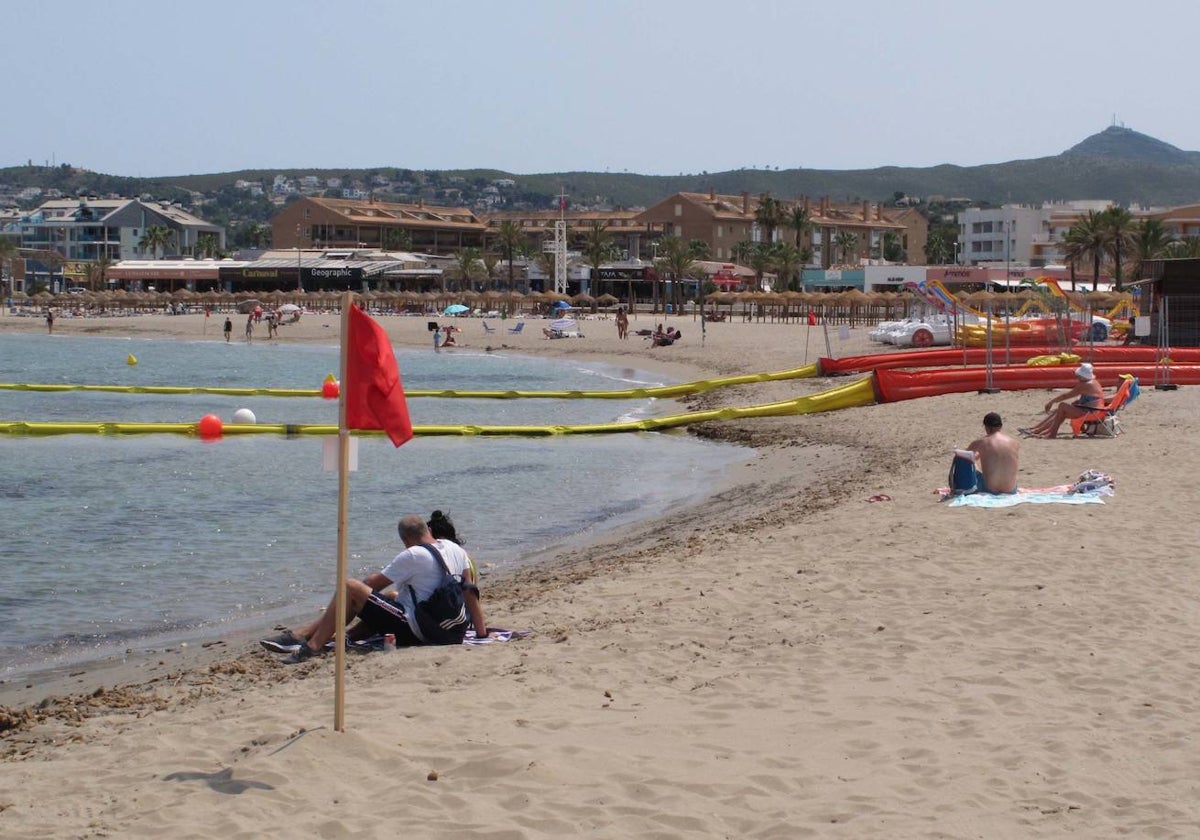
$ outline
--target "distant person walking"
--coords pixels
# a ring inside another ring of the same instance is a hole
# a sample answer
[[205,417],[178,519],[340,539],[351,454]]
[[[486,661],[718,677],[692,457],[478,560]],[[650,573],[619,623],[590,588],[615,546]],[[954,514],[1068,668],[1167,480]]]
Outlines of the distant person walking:
[[248,317],[245,330],[245,337],[248,342],[252,342],[253,338],[254,316],[252,312]]
[[47,308],[46,315],[46,322],[48,329],[48,333],[53,334],[54,315],[53,310]]
[[223,330],[226,343],[230,342],[233,327],[231,319],[228,316],[225,320]]
[[618,332],[618,338],[623,340],[628,338],[628,317],[624,307],[619,307],[616,317],[616,324]]

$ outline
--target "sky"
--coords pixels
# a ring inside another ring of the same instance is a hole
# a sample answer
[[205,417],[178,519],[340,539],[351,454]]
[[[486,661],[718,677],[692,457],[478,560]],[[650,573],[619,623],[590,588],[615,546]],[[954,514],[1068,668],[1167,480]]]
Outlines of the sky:
[[882,166],[974,165],[1057,154],[1115,121],[1187,150],[1200,150],[1200,109],[1194,108],[1194,39],[1200,28],[1200,3],[1162,0],[1142,6],[1111,0],[1007,0],[1003,2],[870,0],[842,3],[801,0],[508,0],[498,2],[323,0],[207,0],[203,3],[65,0],[52,3],[5,3],[5,113],[0,132],[0,166],[67,163],[107,174],[147,177],[266,168],[500,169],[515,174],[585,171],[678,174],[753,168],[861,169]]

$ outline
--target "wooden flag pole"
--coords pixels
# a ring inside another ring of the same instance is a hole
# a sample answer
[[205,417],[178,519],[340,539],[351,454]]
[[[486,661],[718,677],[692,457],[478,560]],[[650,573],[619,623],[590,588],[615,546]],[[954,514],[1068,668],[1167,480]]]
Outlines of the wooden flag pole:
[[339,416],[338,447],[339,462],[338,473],[337,572],[335,586],[335,710],[334,731],[345,732],[345,711],[344,707],[345,681],[344,675],[347,595],[345,582],[347,574],[348,488],[349,480],[349,432],[347,428],[347,381],[350,308],[353,304],[353,293],[348,291],[343,294],[341,303]]

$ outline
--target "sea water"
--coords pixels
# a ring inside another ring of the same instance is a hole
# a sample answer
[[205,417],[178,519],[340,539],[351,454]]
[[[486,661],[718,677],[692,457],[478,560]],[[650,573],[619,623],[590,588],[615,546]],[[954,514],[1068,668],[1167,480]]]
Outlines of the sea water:
[[[214,443],[172,434],[120,436],[84,435],[0,438],[0,678],[221,633],[268,628],[323,605],[334,586],[337,541],[338,474],[322,470],[323,437],[228,436]],[[729,463],[745,458],[745,451],[675,432],[539,438],[497,437],[419,437],[397,450],[383,437],[358,438],[359,469],[349,479],[348,542],[350,575],[375,572],[403,548],[395,528],[400,515],[442,509],[453,517],[471,555],[493,572],[530,563],[560,545],[692,502]],[[139,340],[0,334],[0,382],[294,389],[316,390],[338,366],[337,346],[210,341]],[[318,398],[236,397],[206,394],[171,396],[84,392],[37,393],[0,390],[0,421],[195,422],[211,412],[229,424],[236,409],[250,408],[260,423],[337,424],[337,402]],[[661,376],[646,371],[496,353],[398,350],[405,389],[509,390],[618,389],[663,383]],[[412,398],[408,407],[414,424],[579,424],[626,420],[679,409],[673,403],[648,400],[476,400]]]

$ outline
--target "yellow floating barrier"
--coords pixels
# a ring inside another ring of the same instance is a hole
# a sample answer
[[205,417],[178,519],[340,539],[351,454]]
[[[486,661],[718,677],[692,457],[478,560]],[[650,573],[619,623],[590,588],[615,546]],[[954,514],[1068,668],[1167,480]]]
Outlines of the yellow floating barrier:
[[[616,423],[577,425],[531,425],[509,426],[474,425],[431,425],[414,427],[414,436],[547,436],[660,431],[705,422],[814,413],[868,405],[876,402],[872,377],[866,377],[826,391],[768,404],[717,409]],[[19,436],[48,436],[78,434],[121,435],[154,434],[177,434],[200,437],[199,423],[35,422],[0,422],[0,435]],[[229,424],[222,427],[223,436],[270,434],[292,437],[306,435],[331,435],[339,433],[337,425]],[[355,436],[371,436],[384,434],[376,431],[354,431]]]
[[[513,399],[618,399],[671,398],[692,395],[728,386],[818,377],[818,367],[816,363],[788,370],[723,377],[664,386],[643,387],[618,390],[567,390],[543,391],[505,390],[501,391],[444,389],[438,390],[405,389],[406,398]],[[127,385],[46,384],[31,383],[0,383],[0,390],[52,393],[72,391],[164,395],[209,394],[244,397],[257,396],[284,397],[323,397],[322,389],[290,389]]]

